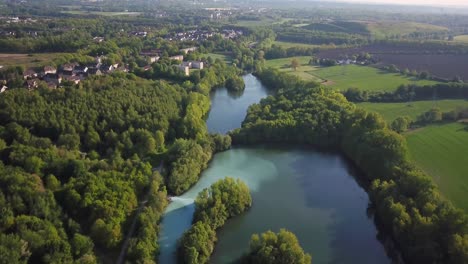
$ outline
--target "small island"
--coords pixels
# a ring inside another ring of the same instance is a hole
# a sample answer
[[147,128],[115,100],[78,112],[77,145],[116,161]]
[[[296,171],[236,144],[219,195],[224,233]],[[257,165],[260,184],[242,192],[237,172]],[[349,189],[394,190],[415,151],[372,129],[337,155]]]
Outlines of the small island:
[[229,91],[234,92],[244,91],[245,87],[244,79],[238,76],[234,76],[226,80],[225,86]]

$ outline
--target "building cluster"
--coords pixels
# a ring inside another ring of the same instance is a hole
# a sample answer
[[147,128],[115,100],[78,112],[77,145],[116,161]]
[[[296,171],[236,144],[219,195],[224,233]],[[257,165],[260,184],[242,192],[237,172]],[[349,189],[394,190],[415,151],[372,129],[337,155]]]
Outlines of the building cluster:
[[118,63],[111,65],[102,63],[99,56],[94,63],[87,65],[81,65],[77,63],[69,63],[61,65],[58,69],[52,66],[44,66],[39,73],[32,69],[26,70],[23,74],[24,81],[24,86],[30,90],[37,88],[39,85],[40,81],[46,82],[49,88],[58,88],[64,81],[75,84],[79,84],[83,80],[90,76],[108,74],[117,71],[129,72],[125,66],[119,66]]
[[231,39],[235,39],[243,35],[243,32],[239,30],[229,29],[222,30],[221,32],[213,30],[205,30],[195,29],[197,30],[192,30],[181,32],[176,32],[168,34],[164,39],[171,41],[202,41],[206,40],[218,34],[220,34],[224,38]]
[[[202,70],[204,67],[204,63],[201,61],[184,61],[184,56],[185,55],[195,51],[199,48],[195,47],[191,47],[187,48],[179,49],[179,52],[184,55],[179,55],[171,56],[168,59],[178,61],[181,63],[176,66],[184,75],[189,76],[190,74],[190,69],[197,69]],[[155,63],[159,61],[162,55],[162,51],[157,49],[153,50],[147,50],[140,52],[140,56],[144,57],[149,64],[143,68],[146,71],[151,69],[151,64]]]

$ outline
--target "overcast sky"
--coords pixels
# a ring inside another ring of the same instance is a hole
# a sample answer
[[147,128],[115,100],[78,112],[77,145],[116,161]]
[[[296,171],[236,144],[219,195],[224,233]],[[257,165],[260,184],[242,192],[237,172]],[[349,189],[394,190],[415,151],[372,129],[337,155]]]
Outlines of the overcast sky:
[[468,6],[468,0],[336,0],[334,1],[347,2],[361,2],[372,3],[384,3],[403,4],[423,5],[438,6]]

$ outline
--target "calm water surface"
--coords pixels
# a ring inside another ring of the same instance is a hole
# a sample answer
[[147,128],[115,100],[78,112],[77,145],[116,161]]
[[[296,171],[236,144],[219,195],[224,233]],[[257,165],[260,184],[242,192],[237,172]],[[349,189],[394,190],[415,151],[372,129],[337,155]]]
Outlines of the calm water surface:
[[[296,234],[302,247],[311,254],[314,263],[389,263],[382,245],[376,238],[377,232],[372,220],[367,216],[368,197],[364,190],[358,185],[349,170],[347,164],[339,155],[323,153],[311,150],[292,148],[259,146],[252,148],[236,148],[216,155],[198,183],[182,196],[178,197],[168,206],[163,220],[159,243],[161,248],[159,263],[175,263],[175,251],[178,239],[190,227],[194,210],[193,200],[201,190],[208,187],[214,182],[227,176],[241,179],[247,183],[252,193],[253,207],[246,213],[228,221],[226,225],[218,231],[218,242],[211,259],[211,263],[228,263],[234,260],[247,250],[250,237],[253,233],[264,232],[268,230],[277,231],[281,228],[287,228]],[[246,92],[240,97],[229,95],[226,90],[219,90],[212,95],[212,110],[207,121],[210,132],[225,132],[238,127],[243,120],[248,106],[266,96],[266,91],[254,76],[248,75],[244,77],[246,84]]]

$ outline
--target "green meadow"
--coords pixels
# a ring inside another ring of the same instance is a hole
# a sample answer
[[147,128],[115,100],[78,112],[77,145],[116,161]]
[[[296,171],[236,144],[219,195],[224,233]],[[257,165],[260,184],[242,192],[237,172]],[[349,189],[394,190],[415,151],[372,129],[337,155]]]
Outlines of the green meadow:
[[328,67],[312,66],[308,64],[310,56],[294,57],[299,60],[301,66],[294,70],[290,67],[293,57],[289,58],[275,59],[266,61],[266,66],[279,69],[279,70],[293,74],[307,81],[311,80],[320,82],[334,89],[343,91],[351,87],[371,91],[393,91],[403,84],[409,84],[428,85],[437,83],[436,81],[428,80],[422,80],[414,77],[410,77],[395,73],[389,73],[373,67],[353,65],[344,65]]
[[439,187],[443,195],[452,201],[458,207],[468,212],[468,131],[465,130],[466,124],[455,123],[440,125],[433,125],[408,133],[406,137],[412,159],[427,173],[432,176],[435,182]]
[[461,107],[468,108],[468,100],[458,99],[460,100],[449,100],[427,101],[404,102],[402,103],[368,103],[370,102],[356,104],[359,106],[369,111],[379,112],[385,119],[387,122],[391,122],[398,117],[403,116],[409,116],[412,120],[416,120],[417,116],[418,116],[434,107],[440,108],[442,112],[447,112],[455,109]]

